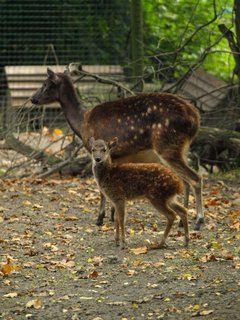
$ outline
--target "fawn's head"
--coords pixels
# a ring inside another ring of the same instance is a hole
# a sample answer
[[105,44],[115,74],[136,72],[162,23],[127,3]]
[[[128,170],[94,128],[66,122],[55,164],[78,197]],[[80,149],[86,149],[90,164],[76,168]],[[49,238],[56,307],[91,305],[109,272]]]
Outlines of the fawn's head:
[[69,72],[70,71],[66,70],[62,73],[56,73],[49,68],[47,68],[47,78],[43,83],[42,85],[35,93],[31,98],[31,102],[34,104],[38,105],[45,104],[49,104],[59,100],[61,92],[61,86],[63,85],[64,81],[65,80],[69,82],[71,80],[69,76]]
[[117,137],[116,137],[108,143],[101,139],[95,140],[92,136],[89,140],[89,144],[92,156],[93,162],[95,165],[111,161],[111,157],[110,152],[111,149],[116,146],[118,140]]

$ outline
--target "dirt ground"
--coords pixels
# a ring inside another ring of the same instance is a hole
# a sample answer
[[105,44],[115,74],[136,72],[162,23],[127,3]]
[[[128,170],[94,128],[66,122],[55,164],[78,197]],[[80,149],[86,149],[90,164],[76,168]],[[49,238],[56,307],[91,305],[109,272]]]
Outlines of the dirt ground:
[[204,199],[206,211],[206,223],[200,232],[193,232],[194,202],[192,197],[189,212],[191,239],[189,249],[183,248],[183,235],[176,222],[169,238],[167,249],[151,251],[146,250],[147,243],[158,241],[166,222],[147,202],[131,202],[128,206],[127,231],[128,249],[124,250],[115,247],[114,240],[113,226],[109,219],[109,206],[104,226],[98,228],[95,224],[99,199],[97,188],[93,178],[84,179],[76,178],[61,178],[57,177],[45,180],[33,179],[0,181],[0,304],[0,319],[65,319],[73,320],[82,319],[93,320],[174,319],[198,319],[196,318],[223,320],[240,319],[240,256],[240,215],[239,184],[214,180],[206,180],[204,187]]

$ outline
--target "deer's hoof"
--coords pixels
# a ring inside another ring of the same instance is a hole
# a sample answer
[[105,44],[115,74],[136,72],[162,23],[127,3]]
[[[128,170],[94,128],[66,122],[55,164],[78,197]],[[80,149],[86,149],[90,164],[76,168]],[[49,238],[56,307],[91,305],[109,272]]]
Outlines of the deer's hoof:
[[122,243],[121,246],[121,250],[123,250],[127,248],[127,247],[126,243]]
[[184,242],[184,247],[187,248],[188,248],[189,244],[189,238],[186,238]]
[[96,222],[97,227],[98,226],[102,226],[103,224],[103,218],[101,219],[98,218]]
[[180,220],[178,226],[178,227],[183,228],[183,224],[182,220]]
[[201,225],[204,224],[204,218],[199,218],[196,222],[195,227],[194,225],[194,230],[199,231],[201,229]]

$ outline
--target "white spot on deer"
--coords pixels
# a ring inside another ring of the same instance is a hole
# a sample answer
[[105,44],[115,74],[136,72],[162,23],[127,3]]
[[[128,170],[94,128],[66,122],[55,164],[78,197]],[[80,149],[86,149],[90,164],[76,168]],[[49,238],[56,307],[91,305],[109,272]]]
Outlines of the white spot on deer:
[[167,117],[165,120],[165,126],[168,127],[169,125],[169,119]]
[[163,108],[160,108],[160,112],[162,113],[163,112]]
[[155,104],[153,107],[154,112],[156,109],[157,111],[157,106]]
[[147,113],[151,113],[152,111],[151,107],[149,107],[148,106]]
[[135,135],[133,139],[136,140],[138,139],[137,135]]
[[131,130],[133,131],[135,129],[134,126],[131,126]]
[[121,123],[121,121],[122,121],[119,117],[117,121],[119,122],[117,123]]
[[157,126],[155,123],[152,125],[152,129],[155,129]]
[[158,123],[158,128],[161,129],[162,125],[161,123]]
[[142,134],[144,133],[144,129],[141,128],[139,131],[141,135]]
[[129,115],[127,118],[128,122],[130,119]]
[[141,114],[143,118],[145,115],[146,114],[142,112]]

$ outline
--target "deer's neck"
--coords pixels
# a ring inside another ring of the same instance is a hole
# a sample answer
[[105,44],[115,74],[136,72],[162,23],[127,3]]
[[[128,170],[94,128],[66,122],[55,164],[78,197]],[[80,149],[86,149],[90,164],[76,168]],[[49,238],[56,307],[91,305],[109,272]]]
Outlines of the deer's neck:
[[86,114],[86,109],[83,104],[80,100],[77,94],[76,90],[71,82],[70,81],[66,83],[65,82],[64,89],[60,95],[59,100],[60,104],[62,108],[66,118],[69,124],[75,133],[82,138],[82,130],[84,118],[85,112]]
[[93,173],[96,180],[99,186],[102,187],[104,186],[109,177],[109,173],[111,169],[111,160],[100,163],[93,163]]

